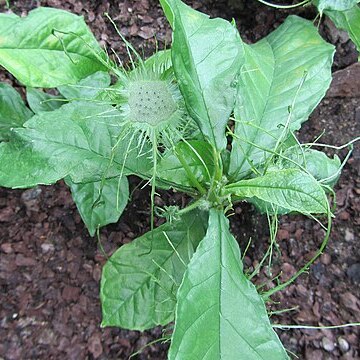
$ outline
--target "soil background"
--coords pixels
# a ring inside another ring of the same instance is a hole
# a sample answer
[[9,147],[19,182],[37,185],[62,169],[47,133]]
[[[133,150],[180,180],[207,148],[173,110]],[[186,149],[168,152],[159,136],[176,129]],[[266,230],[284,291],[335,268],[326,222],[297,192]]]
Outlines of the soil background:
[[[163,329],[158,328],[142,333],[112,328],[100,329],[101,313],[99,297],[99,281],[106,258],[100,250],[97,239],[89,237],[69,193],[63,181],[52,186],[21,190],[0,189],[0,285],[1,289],[0,312],[0,359],[125,359],[148,343],[161,337]],[[360,321],[360,253],[359,249],[360,205],[360,151],[357,145],[336,187],[337,201],[336,218],[327,250],[313,266],[308,274],[304,274],[291,286],[276,296],[270,310],[292,308],[296,309],[272,317],[273,322],[282,324],[328,326]],[[356,63],[357,53],[345,33],[337,31],[328,20],[322,20],[319,29],[326,40],[336,45],[337,49],[334,66],[334,82],[328,94],[303,128],[300,136],[303,141],[311,141],[325,130],[321,142],[340,145],[360,135],[360,68]],[[49,0],[41,1],[41,5],[65,9],[83,16],[101,44],[114,49],[121,57],[126,58],[125,47],[102,13],[108,12],[128,39],[146,56],[155,49],[155,37],[160,49],[171,42],[171,31],[156,0],[125,1],[105,0],[101,1]],[[312,8],[283,11],[271,9],[253,0],[244,1],[234,0],[206,1],[187,1],[192,6],[213,16],[235,18],[245,42],[257,41],[279,26],[290,12],[313,20],[316,14]],[[320,330],[298,329],[278,332],[287,349],[296,354],[299,359],[317,360],[340,359],[360,359],[360,330],[354,326],[335,330]],[[260,283],[265,281],[271,286],[271,278],[281,272],[280,280],[287,279],[309,259],[321,243],[324,232],[318,224],[301,216],[286,216],[281,219],[278,241],[282,254],[274,257],[272,277],[263,271],[256,281]],[[149,191],[145,189],[133,191],[131,203],[118,223],[108,226],[101,231],[101,241],[108,255],[149,229]],[[267,219],[258,215],[250,205],[242,204],[235,208],[235,215],[231,217],[232,230],[244,252],[250,236],[253,240],[245,258],[245,266],[250,270],[255,267],[266,249],[268,242]],[[11,1],[10,11],[6,9],[4,1],[0,1],[0,12],[12,11],[21,16],[40,5],[40,1]],[[158,343],[147,347],[135,359],[166,359],[167,344]],[[160,204],[178,204],[185,201],[180,194],[162,193],[156,200]],[[0,81],[6,81],[22,91],[15,79],[0,67]],[[139,181],[133,177],[131,184],[134,189]],[[344,158],[347,150],[342,150],[339,155]]]

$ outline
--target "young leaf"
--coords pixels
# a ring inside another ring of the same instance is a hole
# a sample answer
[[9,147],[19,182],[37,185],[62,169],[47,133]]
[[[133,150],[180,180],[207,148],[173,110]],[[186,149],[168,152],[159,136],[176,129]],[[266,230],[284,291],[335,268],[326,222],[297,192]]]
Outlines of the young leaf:
[[[157,170],[157,176],[162,180],[170,181],[182,186],[195,187],[191,179],[194,178],[200,183],[209,183],[215,167],[214,163],[212,147],[209,143],[199,140],[192,140],[186,143],[181,141],[173,150],[167,152],[159,163]],[[185,169],[181,161],[184,161],[188,169],[188,173]]]
[[340,175],[341,163],[339,157],[335,155],[334,158],[330,158],[323,152],[311,149],[305,149],[302,151],[297,146],[289,148],[289,149],[282,154],[291,160],[281,159],[279,167],[284,168],[294,168],[294,165],[293,161],[305,168],[316,180],[321,181],[325,185],[334,186],[336,183]]
[[168,49],[166,50],[162,50],[158,51],[153,55],[146,59],[145,64],[146,62],[146,66],[150,66],[155,67],[155,66],[160,67],[164,72],[172,67],[171,55],[171,51],[172,50]]
[[30,12],[28,16],[23,18],[11,16],[8,21],[3,21],[5,16],[1,16],[0,27],[0,64],[4,67],[26,86],[49,88],[71,83],[75,83],[87,76],[99,70],[107,70],[93,53],[97,53],[100,57],[104,57],[103,53],[96,40],[84,22],[83,18],[62,10],[51,8],[39,8]]
[[32,117],[33,113],[26,107],[21,97],[17,91],[9,85],[5,83],[0,83],[0,141],[4,140],[9,138],[10,134],[10,129],[16,127],[22,126],[25,121]]
[[103,319],[102,326],[117,326],[128,329],[143,330],[159,325],[165,325],[173,320],[176,301],[176,292],[186,268],[198,244],[205,235],[207,218],[203,213],[194,211],[185,215],[178,221],[174,223],[167,223],[148,233],[128,244],[124,245],[114,253],[103,268],[100,294],[101,298]]
[[236,107],[234,111],[236,120],[235,136],[231,153],[230,172],[232,180],[239,180],[248,174],[252,167],[256,167],[272,154],[266,152],[267,148],[273,151],[279,139],[286,140],[289,130],[297,130],[324,96],[331,82],[331,67],[334,51],[334,47],[323,40],[311,22],[295,16],[289,16],[285,22],[271,34],[256,44],[244,46],[246,59],[238,84],[239,90]]
[[257,292],[254,285],[248,281],[243,272],[239,248],[234,238],[229,231],[229,223],[222,211],[211,209],[207,234],[200,244],[189,264],[178,292],[178,301],[176,311],[176,321],[169,354],[169,360],[202,359],[215,359],[278,360],[289,359],[278,337],[271,327],[263,301]]
[[280,208],[305,214],[323,214],[328,213],[328,202],[325,192],[319,183],[310,175],[298,169],[286,169],[282,170],[270,171],[264,175],[248,180],[242,180],[236,183],[225,186],[225,194],[232,194],[243,199],[250,199],[254,198],[259,201],[267,203],[270,211],[274,206]]
[[335,11],[325,10],[325,14],[333,21],[337,28],[347,31],[351,40],[353,41],[356,46],[358,52],[360,53],[360,6],[356,5],[349,10],[343,11]]
[[317,7],[320,13],[323,13],[324,10],[328,10],[343,11],[348,10],[353,7],[357,4],[358,0],[313,0],[313,4]]
[[128,182],[126,177],[122,177],[121,180],[117,178],[106,179],[102,188],[101,182],[77,183],[72,182],[70,178],[66,178],[66,184],[70,187],[72,195],[82,219],[84,222],[91,236],[94,236],[98,227],[102,227],[111,223],[116,223],[119,219],[128,202],[129,194],[129,189]]
[[61,96],[55,96],[33,88],[26,88],[26,96],[29,106],[34,113],[37,114],[41,112],[53,111],[61,107],[61,106],[67,102],[60,100],[66,100]]
[[110,76],[107,72],[99,71],[79,81],[77,84],[60,86],[58,88],[59,92],[67,99],[74,100],[95,99],[100,93],[110,86],[111,81]]
[[164,0],[160,2],[166,11],[173,14],[173,31],[172,58],[173,68],[188,110],[198,125],[204,135],[217,150],[223,150],[226,146],[225,128],[234,106],[236,90],[236,79],[243,61],[243,44],[235,27],[223,19],[211,19],[206,15],[192,9],[179,0]]
[[[123,128],[121,115],[118,110],[110,106],[87,102],[71,102],[52,112],[44,112],[37,115],[24,124],[24,128],[14,130],[17,135],[30,144],[34,150],[42,155],[58,174],[58,179],[69,175],[75,183],[101,180],[103,176],[110,177],[118,176],[121,172],[125,160],[126,162],[123,171],[123,175],[132,174],[143,176],[153,166],[146,153],[138,154],[137,141],[133,140],[134,146],[128,151],[129,142],[132,135]],[[114,150],[114,156],[112,160],[112,148],[118,143]]]

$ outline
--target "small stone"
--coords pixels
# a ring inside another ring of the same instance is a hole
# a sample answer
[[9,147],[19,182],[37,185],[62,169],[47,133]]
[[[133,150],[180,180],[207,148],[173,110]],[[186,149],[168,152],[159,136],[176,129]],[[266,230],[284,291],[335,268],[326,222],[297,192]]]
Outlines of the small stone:
[[300,284],[296,286],[296,291],[299,296],[303,298],[305,298],[309,296],[309,291],[301,284]]
[[96,282],[100,282],[101,276],[101,267],[97,264],[96,264],[93,270],[92,274],[93,278]]
[[345,232],[345,241],[350,242],[354,241],[354,234],[348,229],[346,229]]
[[338,345],[341,352],[344,353],[348,352],[350,348],[350,346],[346,339],[341,337],[338,340]]
[[2,244],[1,245],[1,249],[4,253],[8,254],[12,252],[13,251],[12,246],[10,243],[4,243]]
[[325,272],[325,265],[319,262],[315,264],[310,268],[310,272],[313,277],[317,280],[319,281],[321,279]]
[[101,342],[101,335],[99,334],[93,334],[89,339],[88,344],[88,348],[94,357],[96,359],[101,356],[101,355],[103,352],[103,348]]
[[280,241],[289,239],[289,231],[288,231],[284,229],[279,229],[277,233],[277,239],[280,240]]
[[299,230],[298,228],[295,232],[295,236],[294,234],[296,240],[299,241],[301,240],[303,232],[304,232],[304,230],[299,228]]
[[328,253],[324,253],[323,255],[322,253],[320,260],[323,263],[321,264],[328,265],[331,263],[331,257]]
[[42,243],[41,246],[42,251],[45,253],[51,252],[55,250],[55,248],[53,244],[49,243]]
[[49,345],[53,343],[55,341],[56,337],[55,335],[51,329],[44,329],[41,333],[38,340],[39,344],[45,345]]
[[148,26],[144,26],[139,29],[141,29],[137,35],[146,40],[147,40],[153,37],[155,37],[154,36],[156,32],[154,28]]
[[352,264],[346,271],[347,275],[353,283],[360,284],[360,263],[354,263],[356,264]]
[[323,352],[320,350],[315,350],[310,349],[306,350],[306,359],[309,360],[323,360]]
[[64,288],[62,294],[62,298],[66,301],[72,301],[76,302],[79,298],[81,290],[80,288],[66,285]]
[[21,254],[18,254],[15,259],[15,261],[16,265],[20,267],[25,266],[23,267],[31,266],[35,266],[37,262],[33,259],[31,258],[25,257]]
[[359,307],[358,305],[359,301],[356,296],[349,292],[347,292],[345,293],[340,295],[340,301],[341,305],[345,307],[346,309],[352,311],[357,312],[359,311]]
[[350,219],[350,214],[346,211],[345,210],[343,211],[339,214],[339,218],[342,220],[346,221]]
[[334,351],[335,347],[335,346],[334,342],[327,338],[328,337],[323,337],[322,340],[321,344],[322,344],[323,349],[327,351],[327,352],[331,352]]
[[21,200],[25,203],[32,200],[38,199],[42,191],[40,187],[34,187],[36,188],[29,189],[24,191],[21,195]]
[[285,274],[292,275],[296,272],[296,270],[293,265],[292,265],[289,263],[284,263],[282,266],[282,270]]

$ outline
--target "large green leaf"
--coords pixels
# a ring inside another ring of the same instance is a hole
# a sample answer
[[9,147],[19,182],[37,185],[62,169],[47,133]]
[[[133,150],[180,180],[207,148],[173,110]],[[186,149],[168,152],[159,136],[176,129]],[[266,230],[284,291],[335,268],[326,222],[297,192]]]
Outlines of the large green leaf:
[[[14,134],[30,145],[20,151],[29,153],[25,158],[31,158],[31,154],[41,154],[41,158],[45,160],[52,169],[51,174],[55,176],[51,179],[48,175],[46,182],[54,182],[69,175],[75,183],[101,180],[104,176],[109,177],[118,176],[121,172],[125,175],[134,174],[145,177],[152,165],[151,161],[145,151],[141,154],[138,153],[137,141],[129,131],[123,127],[121,114],[114,107],[88,102],[73,102],[63,106],[59,109],[51,112],[44,112],[36,115],[24,124],[24,128],[15,129]],[[18,173],[15,166],[13,171],[9,168],[5,179],[0,178],[0,183],[12,176],[19,180],[19,184],[12,180],[12,187],[22,187],[31,186],[21,179],[29,175],[22,173]],[[17,152],[11,155],[11,151],[15,151],[19,148],[10,146],[5,153],[0,153],[0,162],[12,164],[11,156],[18,157]],[[34,174],[42,173],[40,169],[34,166]],[[43,183],[43,179],[39,178],[39,183]],[[133,145],[129,142],[132,137]],[[115,151],[112,153],[113,146]]]
[[278,337],[271,327],[263,301],[257,292],[254,285],[244,276],[238,244],[229,231],[229,224],[222,211],[212,209],[210,213],[209,224],[207,233],[191,260],[178,293],[175,328],[172,339],[169,355],[169,360],[186,360],[190,359],[203,360],[236,360],[240,359],[253,360],[276,360],[289,359]]
[[175,223],[167,223],[154,230],[153,233],[149,232],[130,243],[122,246],[108,261],[103,269],[100,294],[101,298],[103,319],[102,326],[116,326],[131,329],[142,330],[159,325],[164,325],[173,320],[177,289],[180,283],[187,264],[190,260],[198,244],[205,235],[207,220],[207,216],[196,211],[187,214]]
[[192,9],[179,0],[164,0],[160,1],[169,15],[169,7],[173,16],[173,31],[172,58],[173,68],[188,110],[198,125],[204,135],[218,150],[223,150],[226,146],[225,128],[234,106],[236,90],[235,81],[243,63],[243,44],[235,27],[223,19],[211,19],[206,15]]
[[275,206],[289,211],[299,212],[305,214],[317,214],[328,213],[328,201],[324,190],[318,182],[311,176],[299,169],[286,169],[282,170],[274,169],[274,171],[268,171],[264,176],[260,176],[249,180],[242,180],[236,183],[225,186],[225,194],[232,194],[242,199],[251,199],[255,198],[255,204],[257,201],[267,204],[269,211],[272,211]]
[[[24,18],[17,17],[16,21],[13,15],[5,21],[7,15],[2,15],[0,19],[0,64],[4,67],[26,86],[33,87],[42,87],[49,88],[71,83],[76,83],[81,79],[97,71],[106,69],[93,53],[104,56],[96,40],[84,22],[83,18],[62,10],[50,8],[39,8],[30,12],[28,16]],[[64,34],[53,30],[69,33]]]
[[26,96],[29,106],[34,113],[37,114],[41,112],[53,111],[59,108],[66,103],[65,99],[61,96],[57,96],[49,94],[37,89],[33,88],[26,88]]
[[239,82],[239,91],[235,110],[236,126],[230,165],[230,174],[233,180],[239,180],[248,174],[251,169],[264,161],[272,153],[267,153],[266,149],[273,150],[280,137],[285,140],[289,130],[297,130],[324,96],[331,82],[331,67],[334,51],[334,47],[323,40],[311,22],[295,16],[289,16],[285,22],[271,34],[256,44],[245,47],[245,54],[246,58]]
[[320,13],[321,13],[325,10],[331,10],[342,11],[347,10],[353,7],[357,4],[358,0],[313,0],[313,4],[317,7]]
[[47,185],[52,184],[61,178],[57,170],[51,165],[47,161],[40,153],[33,149],[30,143],[22,141],[14,134],[11,137],[11,142],[4,142],[0,143],[0,186],[12,188],[17,188],[32,187],[38,184],[43,184]]
[[82,183],[77,184],[73,182],[68,178],[66,180],[67,185],[70,187],[72,195],[81,216],[91,236],[93,237],[98,227],[102,227],[111,223],[117,222],[127,204],[129,196],[129,189],[128,182],[126,177],[122,177],[120,181],[118,178],[105,179],[103,186],[100,181],[96,182]]
[[199,140],[194,140],[187,142],[181,142],[172,150],[167,152],[159,163],[157,170],[157,175],[161,180],[165,180],[183,186],[193,187],[193,184],[180,159],[186,163],[193,177],[201,184],[209,183],[214,171],[214,161],[212,148],[209,143]]
[[325,10],[325,14],[330,17],[330,18],[338,28],[347,31],[351,40],[354,42],[359,53],[360,53],[360,9],[358,5],[356,5],[349,10],[343,11],[335,11]]
[[22,126],[24,122],[30,118],[33,114],[25,105],[21,97],[18,92],[9,85],[5,83],[0,83],[0,141],[7,139],[10,135],[10,129],[16,127]]
[[106,90],[110,85],[111,81],[110,76],[107,72],[99,71],[81,80],[77,84],[71,85],[66,85],[58,87],[59,92],[66,98],[70,100],[74,100],[95,99],[101,92]]

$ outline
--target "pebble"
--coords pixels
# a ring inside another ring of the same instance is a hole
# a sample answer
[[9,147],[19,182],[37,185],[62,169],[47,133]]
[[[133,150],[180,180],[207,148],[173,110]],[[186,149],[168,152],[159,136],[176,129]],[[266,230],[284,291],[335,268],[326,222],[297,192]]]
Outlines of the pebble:
[[76,302],[79,298],[81,290],[80,288],[71,286],[65,286],[62,293],[62,298],[66,301],[72,301]]
[[50,243],[42,243],[41,246],[42,251],[45,253],[54,251],[55,249],[54,245]]
[[354,234],[348,229],[346,229],[345,232],[345,241],[350,242],[354,241]]
[[344,353],[348,352],[350,348],[350,346],[346,339],[341,337],[338,340],[338,345],[341,352]]
[[334,351],[335,347],[335,346],[334,342],[327,338],[328,337],[323,337],[322,340],[322,345],[323,349],[327,351],[327,352],[331,352]]
[[284,229],[279,229],[277,233],[277,239],[280,241],[289,239],[289,231],[288,231]]
[[103,350],[101,342],[101,335],[99,334],[95,334],[91,336],[88,342],[88,348],[94,357],[96,359],[102,355],[103,351]]
[[322,253],[320,260],[323,263],[321,264],[328,265],[331,263],[331,257],[328,253],[324,253],[323,255]]
[[310,272],[313,277],[317,280],[320,280],[322,276],[323,276],[325,272],[325,268],[324,264],[320,263],[316,263],[310,268]]
[[37,262],[33,258],[25,257],[21,254],[18,254],[15,259],[15,261],[16,265],[20,267],[25,266],[23,267],[31,266],[35,266]]
[[345,293],[340,295],[340,304],[346,308],[348,310],[353,312],[357,312],[359,311],[359,307],[358,305],[359,301],[356,296],[349,292],[345,292]]
[[8,254],[12,252],[13,251],[11,243],[5,243],[1,244],[1,249],[4,253]]
[[355,283],[359,284],[360,282],[360,263],[354,263],[356,264],[352,264],[347,270],[346,273],[347,275],[353,283]]

